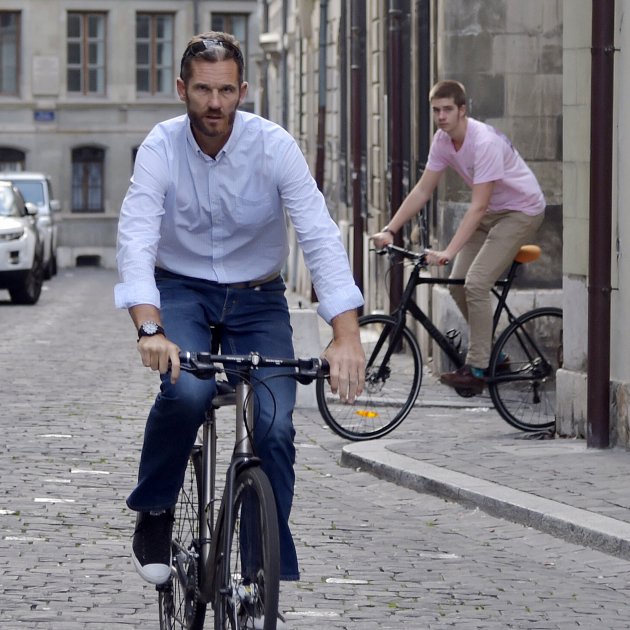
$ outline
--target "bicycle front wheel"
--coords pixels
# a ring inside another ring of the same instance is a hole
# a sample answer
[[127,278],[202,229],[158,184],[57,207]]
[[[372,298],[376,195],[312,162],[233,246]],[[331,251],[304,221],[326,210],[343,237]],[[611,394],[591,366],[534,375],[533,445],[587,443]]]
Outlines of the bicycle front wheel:
[[385,315],[367,315],[359,319],[361,343],[366,357],[366,370],[364,391],[353,404],[342,403],[337,396],[331,392],[329,381],[322,379],[317,380],[316,392],[319,410],[328,426],[341,437],[356,441],[379,438],[393,431],[406,417],[412,409],[420,390],[422,375],[422,359],[420,349],[415,337],[408,328],[404,326],[396,335],[396,318]]
[[[219,553],[215,568],[214,593],[213,597],[215,630],[234,630],[242,628],[261,628],[265,630],[276,630],[279,595],[279,539],[276,507],[273,492],[267,477],[260,467],[244,468],[237,476],[232,507],[232,527],[228,532],[223,505],[219,516],[220,530],[218,542]],[[229,567],[227,584],[225,578],[225,567]],[[222,554],[225,548],[229,549],[227,555]]]
[[199,588],[201,576],[200,555],[200,520],[203,516],[201,505],[201,448],[195,447],[190,456],[184,480],[175,510],[172,540],[172,549],[173,561],[172,576],[166,584],[158,586],[160,626],[160,630],[202,630],[206,612],[206,604],[201,602]]
[[489,368],[489,391],[497,411],[511,426],[524,431],[533,432],[549,429],[556,424],[556,371],[563,366],[563,325],[561,308],[543,307],[527,312],[506,328],[497,341],[493,350]]

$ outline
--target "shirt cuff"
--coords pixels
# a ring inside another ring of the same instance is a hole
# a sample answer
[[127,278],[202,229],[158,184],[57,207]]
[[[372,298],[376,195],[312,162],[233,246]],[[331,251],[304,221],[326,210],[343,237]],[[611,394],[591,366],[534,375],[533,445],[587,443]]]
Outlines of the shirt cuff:
[[140,304],[149,304],[154,306],[159,309],[160,307],[160,295],[156,286],[146,282],[138,281],[134,281],[116,284],[114,290],[115,306],[118,308],[128,308]]
[[358,287],[355,285],[349,290],[346,288],[337,291],[320,302],[316,312],[329,324],[335,316],[347,311],[359,308],[364,305],[364,299]]

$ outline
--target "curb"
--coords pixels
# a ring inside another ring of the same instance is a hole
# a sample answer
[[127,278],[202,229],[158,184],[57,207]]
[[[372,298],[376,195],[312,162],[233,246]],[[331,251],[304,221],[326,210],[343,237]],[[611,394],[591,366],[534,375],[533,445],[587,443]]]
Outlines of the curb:
[[348,467],[358,468],[375,476],[419,492],[435,495],[461,504],[467,507],[477,507],[489,514],[536,529],[575,544],[579,544],[630,561],[630,523],[625,522],[517,490],[491,482],[420,461],[394,452],[390,449],[405,440],[377,440],[348,444],[342,448],[341,464]]

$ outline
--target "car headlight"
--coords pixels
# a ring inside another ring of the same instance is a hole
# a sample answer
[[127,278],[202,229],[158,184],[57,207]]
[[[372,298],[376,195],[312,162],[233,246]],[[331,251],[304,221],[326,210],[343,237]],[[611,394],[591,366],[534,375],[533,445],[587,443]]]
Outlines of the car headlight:
[[24,232],[24,228],[20,228],[5,232],[0,233],[0,241],[7,241],[18,240],[23,236]]

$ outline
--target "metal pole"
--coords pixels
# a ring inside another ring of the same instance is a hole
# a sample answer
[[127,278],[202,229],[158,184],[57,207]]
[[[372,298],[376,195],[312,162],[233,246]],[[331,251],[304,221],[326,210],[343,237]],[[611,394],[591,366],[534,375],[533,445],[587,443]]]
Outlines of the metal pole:
[[193,33],[197,35],[200,31],[199,20],[199,0],[193,0]]
[[327,79],[327,12],[328,4],[327,0],[320,0],[319,41],[319,49],[318,88],[318,114],[317,145],[315,175],[318,188],[323,192],[324,188],[325,170],[326,115]]
[[363,201],[364,193],[362,184],[363,158],[363,147],[365,127],[364,118],[364,98],[363,81],[365,81],[365,4],[363,0],[352,0],[351,7],[351,109],[352,113],[351,128],[352,162],[353,248],[353,273],[355,281],[360,290],[363,291]]
[[609,447],[610,421],[610,301],[611,285],[612,171],[613,131],[614,26],[615,8],[614,0],[593,0],[592,5],[591,127],[590,200],[589,229],[588,327],[587,412],[587,447],[604,448]]
[[[401,135],[403,128],[401,95],[403,90],[400,82],[402,62],[401,27],[402,11],[399,0],[390,0],[388,12],[388,52],[389,114],[390,123],[389,128],[390,188],[390,211],[392,216],[403,202],[403,148]],[[394,310],[401,303],[403,284],[403,265],[395,265],[392,267],[389,293],[390,311]],[[394,243],[399,246],[403,244],[403,230],[399,230],[394,239]]]

